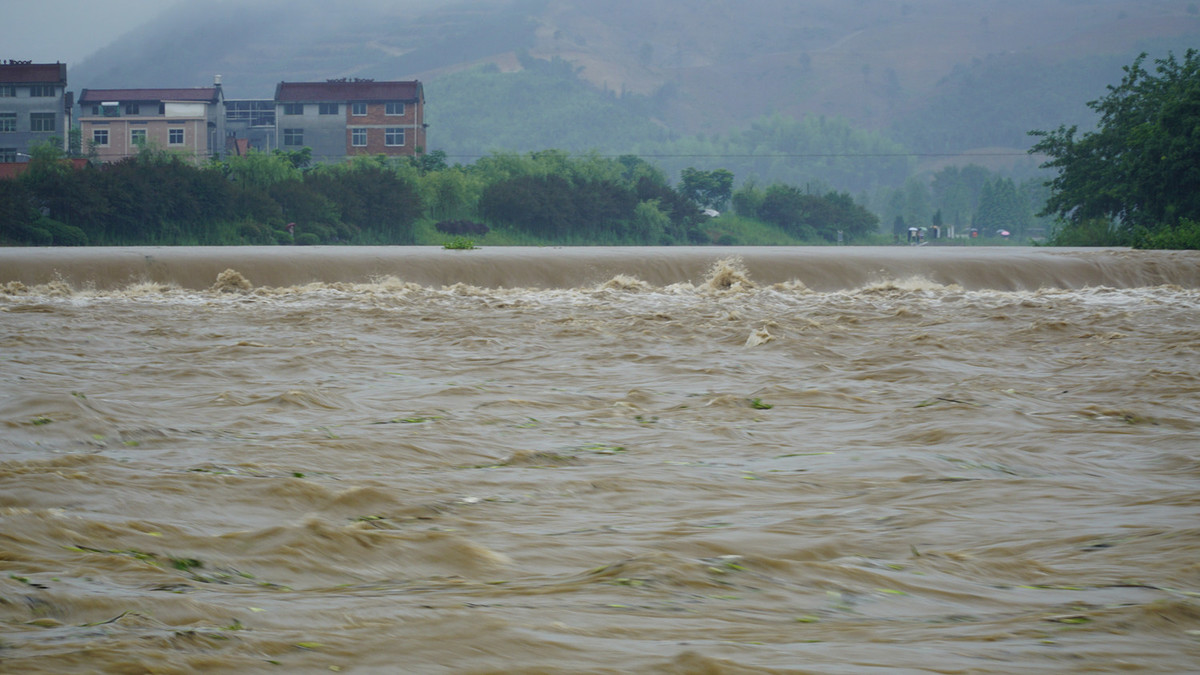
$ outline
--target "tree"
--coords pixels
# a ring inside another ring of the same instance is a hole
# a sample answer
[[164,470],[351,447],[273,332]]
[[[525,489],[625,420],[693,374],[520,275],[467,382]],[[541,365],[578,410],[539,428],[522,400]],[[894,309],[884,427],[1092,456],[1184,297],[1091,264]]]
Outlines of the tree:
[[822,196],[808,194],[793,186],[777,184],[767,188],[759,213],[762,220],[773,224],[795,237],[808,240],[815,240],[819,237],[831,242],[837,240],[839,230],[850,239],[864,236],[876,231],[880,219],[860,205],[856,204],[848,193],[830,192]]
[[1047,184],[1052,190],[1042,215],[1059,215],[1067,228],[1080,227],[1098,219],[1112,221],[1117,237],[1128,240],[1139,231],[1152,232],[1177,226],[1182,219],[1200,220],[1200,125],[1200,51],[1189,49],[1181,62],[1172,54],[1156,60],[1153,74],[1144,68],[1145,52],[1124,68],[1125,75],[1119,85],[1109,87],[1107,96],[1086,105],[1101,115],[1097,130],[1076,137],[1077,128],[1061,126],[1055,131],[1030,131],[1031,135],[1042,138],[1029,150],[1052,158],[1041,166],[1059,171]]
[[731,196],[734,175],[726,169],[717,169],[710,171],[699,170],[689,166],[681,172],[680,192],[702,206],[717,210],[722,209]]
[[267,190],[276,184],[287,181],[299,181],[302,176],[300,169],[296,167],[293,158],[279,151],[265,153],[252,150],[243,156],[230,156],[226,162],[226,171],[231,181],[247,189]]

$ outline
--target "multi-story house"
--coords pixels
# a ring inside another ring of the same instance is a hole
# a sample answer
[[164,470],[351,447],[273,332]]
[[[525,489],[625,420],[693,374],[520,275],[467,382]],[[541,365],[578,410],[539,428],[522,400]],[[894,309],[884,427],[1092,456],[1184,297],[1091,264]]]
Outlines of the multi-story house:
[[37,64],[27,61],[2,61],[0,65],[0,162],[23,162],[29,160],[29,151],[34,144],[47,142],[54,138],[66,151],[70,125],[71,94],[67,90],[67,66],[63,63]]
[[419,81],[378,82],[371,80],[348,79],[322,82],[281,82],[276,86],[275,99],[278,148],[286,150],[312,149],[314,161],[340,161],[355,155],[407,156],[423,152],[426,146],[423,87]]
[[222,88],[218,77],[212,87],[161,89],[83,89],[79,97],[80,114],[79,118],[84,149],[101,161],[110,162],[137,155],[140,148],[148,143],[168,151],[191,156],[198,163],[214,155],[223,155],[225,150],[225,119]]

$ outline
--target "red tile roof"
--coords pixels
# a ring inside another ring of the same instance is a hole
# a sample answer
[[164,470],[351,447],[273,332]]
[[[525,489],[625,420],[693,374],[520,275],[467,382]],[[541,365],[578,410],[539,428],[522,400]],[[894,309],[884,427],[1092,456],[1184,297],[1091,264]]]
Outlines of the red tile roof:
[[22,64],[16,65],[8,64],[0,65],[0,81],[7,84],[52,83],[65,85],[67,81],[66,64],[62,63],[54,64]]
[[275,96],[276,102],[363,101],[415,101],[423,98],[422,84],[418,81],[404,81],[384,82],[347,80],[349,81],[305,82],[280,82],[277,86]]
[[[29,162],[11,163],[0,163],[0,179],[14,179],[31,167]],[[74,170],[80,170],[87,166],[88,162],[87,158],[75,158],[66,160]]]
[[176,101],[206,102],[217,103],[219,88],[215,87],[204,87],[200,88],[142,89],[82,89],[78,103],[83,104],[92,104],[112,101],[121,102]]

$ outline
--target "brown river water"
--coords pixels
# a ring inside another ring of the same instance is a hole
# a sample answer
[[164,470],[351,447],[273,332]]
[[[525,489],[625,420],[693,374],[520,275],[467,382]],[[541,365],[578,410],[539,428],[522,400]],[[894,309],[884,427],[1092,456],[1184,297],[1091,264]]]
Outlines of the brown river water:
[[487,249],[462,251],[415,248],[0,249],[0,671],[43,673],[341,672],[367,673],[1180,673],[1200,671],[1200,253],[1002,248]]

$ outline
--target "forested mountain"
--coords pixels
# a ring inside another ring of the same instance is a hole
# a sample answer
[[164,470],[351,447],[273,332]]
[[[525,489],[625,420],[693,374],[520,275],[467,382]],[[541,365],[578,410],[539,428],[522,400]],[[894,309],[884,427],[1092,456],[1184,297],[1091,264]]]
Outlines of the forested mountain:
[[464,163],[495,150],[527,151],[548,148],[616,154],[641,153],[672,174],[685,166],[728,167],[739,180],[810,182],[857,193],[900,184],[915,170],[940,170],[947,160],[923,155],[999,148],[1008,157],[979,155],[970,160],[997,170],[1015,161],[1028,172],[1037,162],[1012,155],[1029,147],[1028,129],[1094,123],[1083,103],[1100,96],[1141,49],[1157,56],[1200,43],[1200,13],[1195,2],[1176,0],[598,0],[361,0],[351,6],[307,0],[189,1],[135,30],[71,69],[71,87],[204,86],[221,73],[228,98],[268,98],[276,82],[348,77],[425,81],[431,146]]

